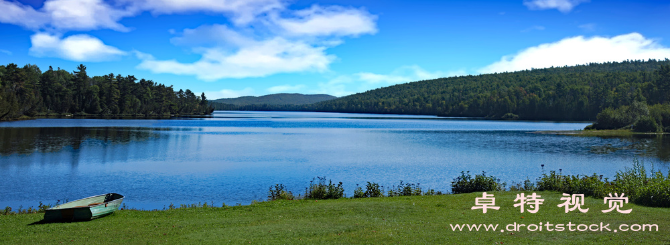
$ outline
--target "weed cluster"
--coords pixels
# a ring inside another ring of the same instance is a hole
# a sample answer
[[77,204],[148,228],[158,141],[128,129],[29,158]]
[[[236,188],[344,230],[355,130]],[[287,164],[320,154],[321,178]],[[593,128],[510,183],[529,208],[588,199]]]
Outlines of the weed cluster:
[[470,175],[469,171],[465,172],[462,171],[460,176],[456,178],[451,182],[452,192],[454,194],[475,192],[490,191],[501,191],[505,190],[505,183],[501,183],[499,179],[498,179],[493,176],[486,176],[486,173],[483,171],[481,175],[477,174],[474,178]]
[[401,180],[398,186],[394,186],[386,193],[388,193],[388,197],[401,196],[421,196],[423,193],[419,183],[415,184],[409,183],[404,183]]
[[294,196],[291,192],[286,190],[285,186],[282,184],[277,184],[273,187],[271,186],[269,190],[268,200],[272,201],[275,200],[293,200]]
[[24,214],[39,213],[43,213],[48,209],[52,207],[52,205],[46,205],[44,204],[40,201],[37,209],[33,208],[32,206],[27,209],[23,209],[23,208],[24,207],[20,206],[17,211],[13,211],[11,207],[7,206],[4,210],[0,211],[0,214],[3,215]]
[[541,191],[548,190],[561,192],[571,194],[583,194],[597,198],[602,198],[611,193],[624,193],[628,197],[630,202],[646,206],[665,207],[670,207],[670,172],[667,177],[663,175],[661,171],[656,171],[652,170],[649,176],[644,166],[636,160],[632,168],[627,168],[623,171],[618,171],[614,180],[610,181],[606,178],[594,174],[590,176],[568,175],[563,175],[552,171],[538,179],[536,190]]
[[341,181],[336,185],[332,183],[332,180],[329,180],[327,185],[326,182],[326,177],[315,177],[310,183],[309,187],[306,188],[305,197],[307,199],[320,199],[318,200],[327,199],[338,199],[344,197],[344,189]]
[[354,191],[354,198],[375,197],[383,197],[383,192],[381,189],[379,184],[372,182],[367,182],[365,191],[363,191],[361,187],[357,185],[357,187]]

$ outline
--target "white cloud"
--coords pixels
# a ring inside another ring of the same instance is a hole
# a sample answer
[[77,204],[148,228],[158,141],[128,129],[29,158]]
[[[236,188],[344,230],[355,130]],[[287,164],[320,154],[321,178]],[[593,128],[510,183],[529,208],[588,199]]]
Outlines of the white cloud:
[[206,91],[204,92],[208,98],[212,98],[208,100],[213,100],[223,98],[235,98],[245,96],[254,96],[255,92],[253,88],[248,87],[241,90],[235,90],[225,89],[218,91]]
[[230,15],[236,24],[246,24],[254,20],[255,17],[263,13],[275,10],[283,9],[284,5],[281,0],[121,0],[121,2],[129,3],[135,8],[152,12],[154,14],[169,14],[195,12],[203,12],[222,13]]
[[[86,35],[75,35],[62,39],[62,33],[73,30],[83,31],[101,29],[110,29],[118,31],[127,31],[131,29],[119,23],[121,19],[148,11],[154,14],[169,14],[199,12],[219,13],[227,16],[235,24],[231,27],[222,25],[204,25],[194,29],[186,29],[171,40],[173,44],[187,46],[194,52],[202,55],[201,59],[192,63],[182,63],[173,59],[161,60],[153,58],[150,54],[134,52],[141,61],[138,68],[158,73],[193,75],[200,79],[210,81],[227,78],[261,77],[279,73],[313,71],[324,72],[336,57],[326,53],[326,49],[343,43],[340,37],[376,33],[376,17],[364,10],[350,7],[314,5],[308,9],[294,11],[285,9],[284,0],[121,0],[107,2],[103,0],[46,0],[40,9],[9,0],[0,0],[0,10],[6,14],[0,15],[0,22],[20,25],[36,31],[31,40],[33,45],[30,49],[30,55],[41,57],[56,57],[79,61],[98,61],[111,59],[126,53],[116,48],[106,45],[99,39]],[[174,34],[178,31],[168,30]]]
[[418,66],[415,65],[411,66],[405,66],[398,68],[387,74],[381,74],[366,72],[362,72],[351,75],[341,75],[331,79],[327,82],[318,83],[318,89],[310,91],[312,93],[323,93],[338,96],[344,96],[377,88],[387,86],[403,83],[447,77],[464,75],[467,73],[463,70],[447,72],[438,71],[432,72],[427,71]]
[[31,29],[37,30],[43,28],[61,30],[91,30],[105,28],[121,31],[128,31],[129,29],[118,23],[121,18],[134,15],[134,12],[127,10],[113,7],[101,0],[49,0],[45,1],[43,6],[40,10],[36,10],[30,6],[24,5],[20,3],[0,0],[0,9],[3,13],[0,17],[0,22],[5,23],[19,25]]
[[202,51],[202,58],[194,63],[181,63],[175,60],[159,60],[137,56],[143,61],[138,65],[139,69],[149,70],[155,73],[168,73],[182,75],[194,75],[199,79],[210,81],[227,78],[261,77],[279,73],[310,71],[326,71],[334,57],[325,53],[323,47],[314,47],[301,41],[290,41],[280,37],[263,41],[251,43],[241,47],[235,52],[231,52],[218,48],[196,49]]
[[31,6],[24,5],[18,2],[11,2],[3,0],[0,0],[0,12],[3,12],[0,15],[0,22],[3,23],[18,25],[26,28],[33,29],[39,28],[49,21],[49,16],[45,13],[34,10]]
[[197,46],[201,46],[211,47],[215,46],[220,47],[236,47],[252,45],[256,43],[254,39],[244,35],[224,25],[214,24],[216,25],[206,25],[200,26],[194,29],[185,29],[180,36],[172,38],[171,42],[176,45]]
[[359,80],[369,84],[373,84],[392,85],[402,83],[446,77],[462,75],[466,75],[466,72],[462,70],[447,72],[443,72],[439,71],[435,72],[430,72],[425,70],[418,66],[414,65],[412,66],[404,66],[394,70],[389,74],[378,74],[366,72],[358,73],[356,75]]
[[213,25],[205,25],[192,29],[186,29],[170,40],[173,44],[190,47],[192,51],[202,55],[201,59],[192,63],[182,63],[176,60],[158,60],[146,55],[137,56],[143,61],[137,67],[157,73],[168,73],[182,75],[193,75],[202,80],[211,81],[229,78],[264,77],[272,74],[311,71],[322,72],[327,70],[330,63],[337,58],[326,53],[326,49],[344,43],[337,37],[346,36],[355,36],[376,32],[376,17],[363,10],[336,6],[323,7],[315,5],[308,9],[287,13],[296,18],[282,18],[277,10],[266,17],[261,17],[254,28],[246,28],[237,26]]
[[3,13],[0,17],[0,22],[17,25],[36,30],[45,29],[58,31],[108,29],[119,31],[129,31],[129,29],[118,22],[123,18],[138,15],[145,11],[155,14],[168,14],[198,12],[205,12],[226,14],[231,17],[235,24],[246,24],[252,21],[259,15],[271,11],[283,9],[282,0],[157,0],[116,0],[114,7],[102,0],[46,0],[41,9],[37,10],[30,6],[14,1],[0,0],[0,9]]
[[30,55],[38,57],[56,57],[74,61],[102,61],[115,59],[127,53],[114,47],[106,45],[100,40],[94,37],[87,35],[73,35],[62,39],[58,36],[45,33],[37,33],[31,36],[32,47],[29,50]]
[[573,8],[582,3],[589,2],[589,0],[524,0],[523,4],[532,10],[536,10],[555,9],[559,10],[561,12],[566,13],[571,12]]
[[305,88],[305,85],[299,84],[301,85],[280,85],[271,87],[267,89],[268,92],[273,93],[293,92],[297,92]]
[[349,95],[355,93],[352,91],[347,89],[348,84],[354,83],[354,79],[350,76],[343,75],[335,77],[327,82],[318,83],[318,89],[310,91],[310,93],[315,94],[327,94],[339,97]]
[[12,52],[8,50],[0,49],[0,53],[3,53],[8,55],[12,55]]
[[501,60],[479,70],[482,73],[487,73],[513,71],[524,70],[534,68],[544,68],[554,66],[559,66],[583,64],[594,62],[623,61],[628,59],[633,60],[640,59],[644,60],[649,59],[661,59],[670,58],[670,48],[664,47],[655,40],[646,38],[638,33],[630,33],[609,38],[596,36],[589,38],[581,36],[566,38],[557,42],[543,44],[525,49],[514,55],[510,56],[504,56]]
[[273,17],[276,24],[292,35],[302,35],[325,36],[333,35],[340,36],[368,34],[373,34],[377,32],[376,21],[377,17],[364,10],[353,8],[346,8],[338,6],[322,7],[314,4],[311,8],[303,10],[297,11],[294,14],[297,18],[281,18]]
[[101,0],[50,0],[45,2],[42,11],[50,14],[52,20],[51,25],[57,29],[66,30],[92,30],[104,28],[120,31],[128,31],[129,29],[117,22],[124,17],[135,15],[134,11],[130,11],[121,9],[114,8]]

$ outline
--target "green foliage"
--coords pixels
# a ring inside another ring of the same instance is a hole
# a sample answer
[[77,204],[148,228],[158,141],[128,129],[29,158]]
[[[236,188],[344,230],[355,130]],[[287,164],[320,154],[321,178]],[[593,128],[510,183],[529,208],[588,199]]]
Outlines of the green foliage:
[[379,184],[372,182],[367,182],[365,191],[359,186],[357,184],[357,187],[354,192],[354,198],[358,198],[377,197],[383,197],[384,195],[382,190],[381,189]]
[[332,180],[329,180],[328,184],[326,184],[326,177],[317,177],[310,181],[310,186],[306,189],[305,198],[308,199],[315,199],[319,200],[326,199],[338,199],[344,197],[344,190],[342,186],[342,182],[340,182],[336,185],[332,183]]
[[433,195],[435,193],[432,189],[428,191],[425,193],[423,193],[419,183],[415,184],[411,183],[404,183],[401,180],[398,186],[394,186],[388,191],[388,195],[389,197],[400,196],[420,196],[425,194],[429,195]]
[[501,181],[493,176],[486,176],[486,173],[483,171],[481,175],[477,174],[473,179],[469,172],[461,172],[461,176],[454,179],[451,183],[451,189],[453,194],[466,193],[486,191],[500,191],[505,190],[505,184],[499,182]]
[[596,129],[618,129],[630,126],[636,122],[640,118],[648,115],[649,111],[647,105],[642,102],[635,101],[631,106],[622,106],[616,109],[607,108],[597,115],[597,122],[592,126]]
[[80,64],[73,73],[61,69],[55,70],[51,67],[43,73],[34,65],[27,65],[22,68],[13,63],[6,66],[0,66],[0,120],[12,120],[27,116],[31,117],[40,114],[110,115],[124,115],[163,116],[191,114],[210,114],[213,110],[203,94],[198,97],[189,90],[174,92],[172,86],[167,86],[142,79],[138,83],[134,76],[110,75],[89,77],[86,71],[86,66]]
[[634,124],[633,129],[633,131],[640,132],[662,132],[662,130],[656,122],[656,120],[652,117],[649,116],[645,116],[641,118]]
[[533,183],[530,179],[526,179],[523,183],[514,183],[511,185],[509,190],[512,191],[533,191],[537,190],[537,189],[534,182]]
[[273,187],[271,186],[269,190],[268,200],[272,201],[277,200],[293,200],[294,198],[294,194],[293,196],[292,192],[286,190],[285,186],[282,184],[277,184]]
[[501,117],[501,119],[508,120],[515,120],[519,118],[519,116],[515,114],[511,113],[507,113]]
[[627,168],[622,171],[618,171],[614,180],[609,182],[607,178],[603,179],[595,174],[591,176],[578,176],[561,175],[552,170],[549,175],[545,174],[537,181],[537,191],[556,191],[571,194],[583,194],[597,198],[603,198],[611,193],[624,193],[628,197],[630,202],[647,206],[664,207],[670,207],[670,175],[664,177],[661,171],[653,171],[649,177],[643,165],[636,161],[632,168]]
[[[670,60],[660,60],[612,62],[566,67],[539,69],[514,72],[443,78],[400,84],[368,91],[340,98],[304,105],[221,105],[220,109],[235,110],[276,110],[405,114],[501,118],[508,113],[518,115],[518,119],[555,120],[595,120],[597,114],[607,108],[617,108],[631,105],[636,101],[654,104],[666,102],[670,91],[670,72]],[[636,119],[623,114],[621,118],[615,118],[613,127],[619,128],[632,124]]]

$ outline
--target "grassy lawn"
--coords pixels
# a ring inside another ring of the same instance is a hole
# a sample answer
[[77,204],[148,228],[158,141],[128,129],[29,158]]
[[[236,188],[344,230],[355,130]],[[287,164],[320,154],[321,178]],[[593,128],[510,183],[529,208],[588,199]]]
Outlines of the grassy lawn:
[[[370,198],[358,199],[278,201],[256,203],[252,205],[221,208],[192,208],[157,211],[121,210],[107,217],[87,222],[39,224],[31,224],[41,220],[43,214],[29,214],[0,216],[0,243],[9,244],[61,243],[92,244],[142,244],[199,243],[220,244],[226,243],[245,244],[271,243],[290,244],[336,243],[338,244],[359,243],[389,244],[393,243],[474,244],[533,244],[541,243],[559,244],[630,244],[670,244],[670,208],[651,208],[628,203],[623,209],[632,209],[631,214],[602,213],[601,210],[610,208],[600,199],[586,198],[585,207],[591,209],[586,213],[572,212],[566,214],[563,208],[557,208],[562,194],[554,192],[537,192],[545,201],[537,214],[520,213],[518,208],[513,207],[516,192],[489,192],[494,194],[500,210],[489,210],[487,214],[471,209],[480,193],[432,196]],[[607,223],[612,231],[618,228],[620,224],[658,224],[658,231],[635,232],[567,231],[560,232],[554,231],[500,231],[505,225],[515,222],[523,224],[558,223],[596,224]],[[497,231],[452,231],[449,224],[461,224],[465,223],[499,224]]]

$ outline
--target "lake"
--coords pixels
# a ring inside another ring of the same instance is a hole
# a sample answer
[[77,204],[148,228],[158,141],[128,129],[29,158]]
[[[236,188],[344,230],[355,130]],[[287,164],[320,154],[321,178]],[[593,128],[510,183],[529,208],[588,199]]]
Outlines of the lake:
[[253,200],[266,200],[270,185],[283,184],[295,194],[303,194],[313,177],[324,176],[336,182],[343,182],[347,195],[352,197],[355,186],[371,181],[389,187],[400,182],[420,183],[421,187],[448,192],[452,180],[463,171],[493,175],[508,183],[534,179],[551,170],[560,171],[565,174],[601,174],[612,179],[617,171],[631,166],[637,157],[647,166],[668,171],[670,137],[649,136],[620,138],[582,137],[528,133],[543,130],[575,130],[584,128],[589,122],[548,122],[502,121],[420,116],[302,112],[238,112],[216,111],[211,117],[155,120],[135,119],[43,119],[0,123],[0,207],[36,207],[39,201],[52,204],[115,191],[126,196],[124,203],[133,208],[160,209],[172,202],[176,205],[203,202],[232,205],[249,203]]

